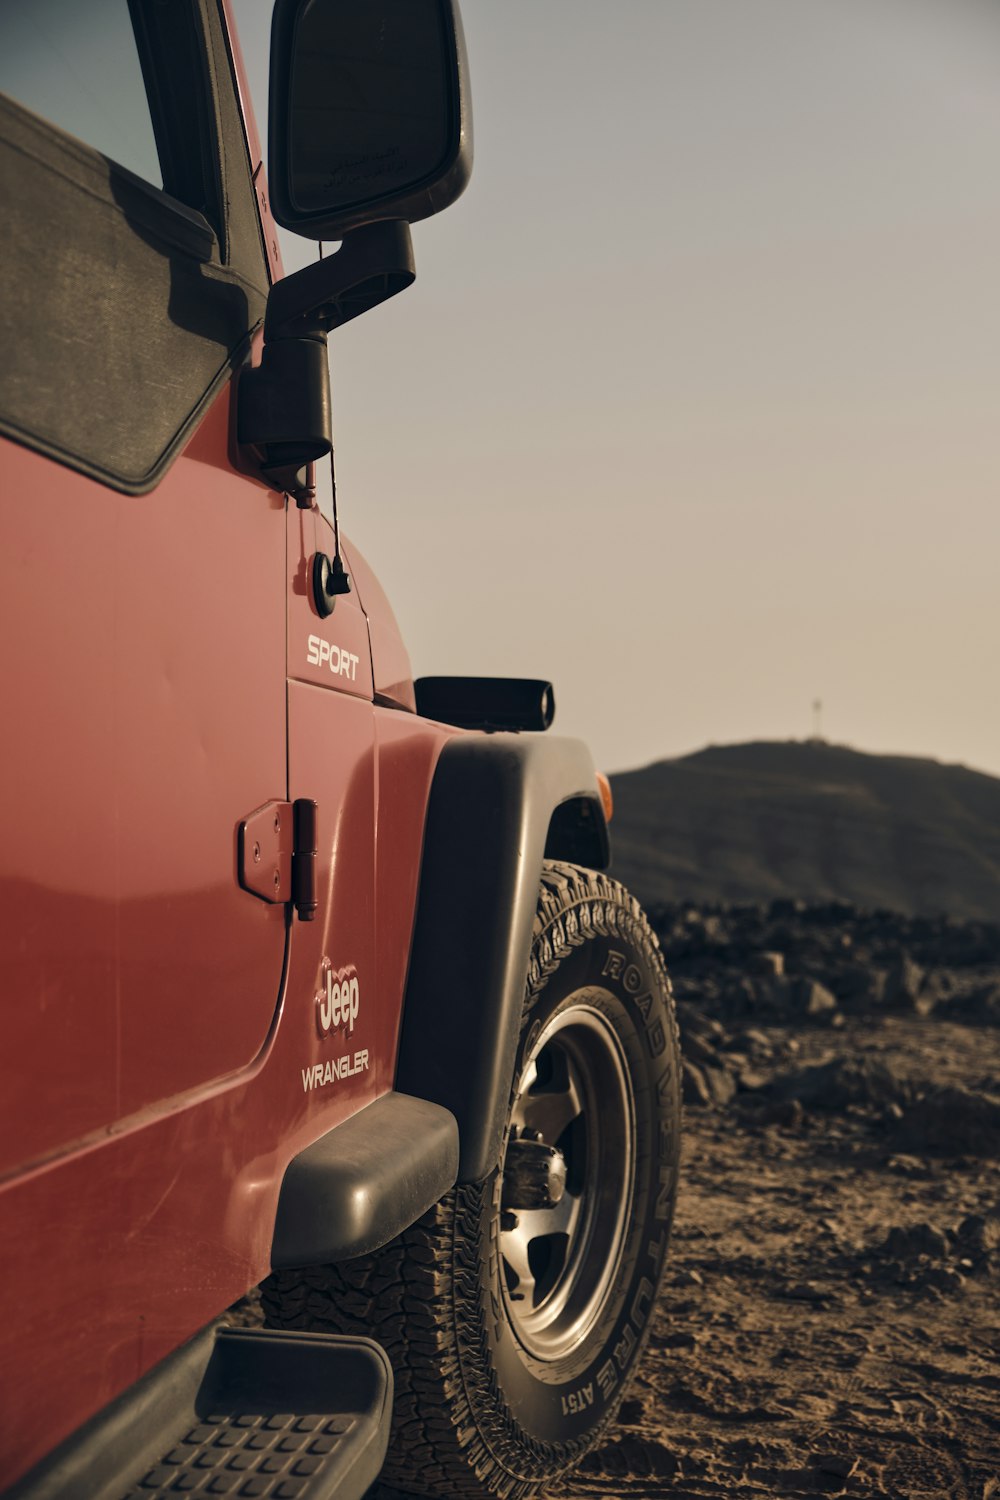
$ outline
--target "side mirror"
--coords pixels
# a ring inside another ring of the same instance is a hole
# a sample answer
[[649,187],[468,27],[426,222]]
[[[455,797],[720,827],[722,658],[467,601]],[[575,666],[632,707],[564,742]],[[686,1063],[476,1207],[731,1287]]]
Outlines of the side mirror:
[[351,230],[386,218],[414,222],[446,208],[466,187],[472,167],[472,134],[465,46],[457,0],[276,0],[272,23],[269,128],[269,181],[272,210],[281,226],[311,239],[341,239]]

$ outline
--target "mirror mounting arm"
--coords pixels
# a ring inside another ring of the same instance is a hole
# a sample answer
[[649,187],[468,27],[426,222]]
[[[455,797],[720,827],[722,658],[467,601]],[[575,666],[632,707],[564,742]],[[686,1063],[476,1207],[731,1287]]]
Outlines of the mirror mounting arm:
[[237,438],[239,445],[258,450],[263,472],[273,485],[293,495],[299,505],[311,505],[314,492],[308,483],[308,466],[332,451],[332,430],[327,334],[410,286],[416,277],[408,222],[386,221],[360,227],[347,233],[337,254],[318,261],[274,284],[269,295],[264,324],[264,348],[260,366],[243,370],[238,387]]
[[275,339],[324,335],[407,288],[416,279],[409,224],[398,219],[363,226],[347,232],[337,253],[316,262],[276,283],[269,294],[264,327],[265,344]]

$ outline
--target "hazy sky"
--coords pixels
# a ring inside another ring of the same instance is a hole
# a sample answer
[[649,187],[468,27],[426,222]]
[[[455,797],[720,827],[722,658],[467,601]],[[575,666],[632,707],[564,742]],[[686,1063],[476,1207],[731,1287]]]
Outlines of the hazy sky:
[[[415,671],[550,676],[557,688],[557,731],[585,736],[606,769],[622,769],[714,742],[807,736],[813,698],[823,699],[823,733],[863,749],[930,755],[1000,773],[1000,706],[996,689],[1000,537],[1000,4],[985,0],[462,0],[473,89],[476,161],[471,187],[452,209],[414,229],[418,277],[413,289],[332,337],[341,521],[381,576],[407,639]],[[261,116],[266,85],[268,0],[235,0]],[[310,247],[285,237],[299,261]]]

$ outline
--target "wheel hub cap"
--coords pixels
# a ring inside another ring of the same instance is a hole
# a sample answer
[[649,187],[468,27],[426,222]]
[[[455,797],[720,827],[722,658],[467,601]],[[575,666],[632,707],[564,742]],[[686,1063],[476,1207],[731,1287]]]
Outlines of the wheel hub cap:
[[582,991],[580,1001],[558,1012],[542,1030],[527,1059],[520,1079],[503,1167],[501,1231],[502,1289],[509,1322],[520,1343],[534,1356],[550,1361],[575,1349],[600,1316],[615,1281],[630,1210],[635,1158],[635,1124],[629,1073],[620,1042],[604,1012],[585,1000],[595,992]]
[[550,1209],[556,1207],[564,1196],[567,1172],[565,1157],[556,1147],[546,1144],[537,1133],[526,1132],[524,1136],[512,1139],[507,1149],[504,1166],[502,1206],[505,1210],[517,1210]]

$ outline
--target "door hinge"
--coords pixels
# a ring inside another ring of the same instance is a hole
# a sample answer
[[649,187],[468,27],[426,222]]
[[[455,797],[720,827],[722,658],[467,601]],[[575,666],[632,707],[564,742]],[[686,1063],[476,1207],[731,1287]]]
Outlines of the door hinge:
[[315,919],[316,905],[317,804],[309,799],[298,799],[294,802],[271,801],[258,808],[240,823],[238,833],[238,859],[239,883],[243,889],[271,904],[293,903],[300,920],[311,921]]
[[316,885],[317,839],[317,803],[309,799],[297,799],[293,804],[293,819],[292,900],[300,921],[314,921],[317,906]]

